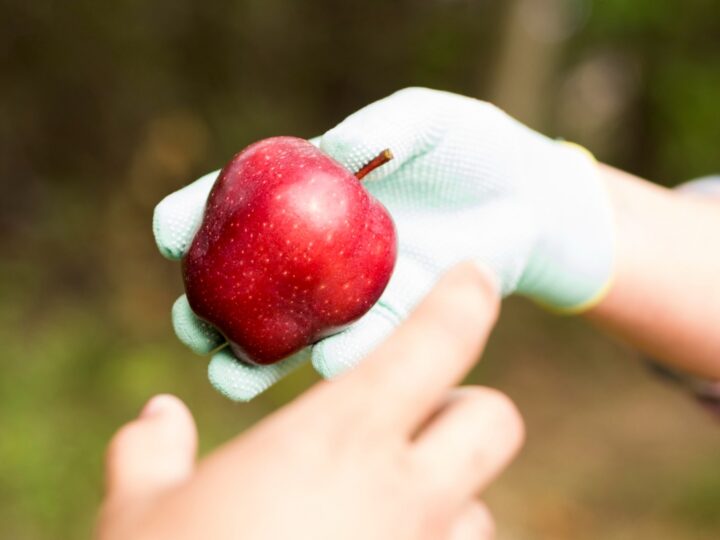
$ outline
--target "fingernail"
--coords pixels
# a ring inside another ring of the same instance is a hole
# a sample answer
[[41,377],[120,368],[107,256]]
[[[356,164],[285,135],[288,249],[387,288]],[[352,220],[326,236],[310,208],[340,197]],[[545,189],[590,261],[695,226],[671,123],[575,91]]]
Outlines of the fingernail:
[[492,290],[496,296],[501,296],[501,289],[499,280],[497,274],[493,271],[485,264],[481,262],[472,260],[473,264],[476,269],[483,275],[483,278],[486,283]]
[[153,397],[144,405],[139,415],[140,418],[149,418],[163,413],[171,404],[173,397],[167,394],[161,394]]

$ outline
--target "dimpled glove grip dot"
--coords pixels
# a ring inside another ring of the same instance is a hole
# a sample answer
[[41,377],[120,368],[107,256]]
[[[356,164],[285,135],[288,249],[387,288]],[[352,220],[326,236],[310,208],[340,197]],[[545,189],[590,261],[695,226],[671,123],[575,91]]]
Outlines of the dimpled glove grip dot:
[[[504,295],[518,292],[560,311],[579,311],[599,298],[607,287],[612,273],[614,242],[610,204],[591,156],[587,152],[549,139],[525,127],[490,104],[449,93],[417,88],[402,90],[355,113],[320,138],[319,147],[354,172],[385,148],[390,148],[396,158],[362,180],[369,191],[387,207],[397,226],[399,245],[398,262],[386,291],[372,310],[351,327],[312,346],[313,365],[325,377],[336,375],[360,361],[401,322],[447,268],[463,260],[472,259],[489,268],[497,277]],[[211,182],[206,177],[163,200],[156,211],[155,233],[162,253],[175,259],[182,256],[197,229]],[[261,368],[242,365],[224,349],[210,361],[210,379],[218,389],[233,399],[246,400],[263,390],[301,361],[301,354],[274,366]],[[173,309],[175,328],[181,340],[197,352],[208,353],[223,342],[222,337],[194,316],[182,296]]]

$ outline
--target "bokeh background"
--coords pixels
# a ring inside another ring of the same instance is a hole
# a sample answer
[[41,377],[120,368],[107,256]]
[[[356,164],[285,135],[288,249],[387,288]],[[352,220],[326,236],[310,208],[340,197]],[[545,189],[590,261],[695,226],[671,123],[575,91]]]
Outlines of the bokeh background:
[[[239,432],[305,389],[316,377],[304,368],[250,405],[231,404],[212,391],[205,378],[206,362],[176,343],[169,322],[169,308],[181,289],[179,268],[156,254],[150,227],[153,207],[164,195],[225,162],[235,151],[262,137],[283,133],[308,137],[322,132],[356,109],[405,85],[425,85],[492,100],[534,128],[586,144],[603,160],[668,186],[720,169],[720,8],[715,0],[311,0],[113,0],[0,0],[0,452],[0,536],[9,539],[75,539],[89,536],[100,495],[103,448],[116,426],[135,415],[145,400],[156,392],[174,392],[188,403],[198,419],[203,453]],[[579,319],[550,317],[523,300],[508,301],[486,356],[470,380],[502,388],[516,400],[528,423],[528,444],[519,460],[486,497],[498,519],[500,539],[720,539],[720,428],[683,394],[647,374],[636,353],[601,336]]]

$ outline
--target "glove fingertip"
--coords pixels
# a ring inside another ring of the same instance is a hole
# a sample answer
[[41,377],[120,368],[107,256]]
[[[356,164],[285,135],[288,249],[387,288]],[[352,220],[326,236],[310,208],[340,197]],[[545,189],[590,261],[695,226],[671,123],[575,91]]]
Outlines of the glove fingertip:
[[305,360],[305,356],[299,353],[277,364],[265,366],[256,366],[247,364],[240,361],[233,355],[230,349],[226,348],[213,355],[208,367],[208,378],[213,387],[220,393],[232,401],[241,402],[248,402],[266,390],[298,366]]
[[333,378],[356,366],[392,333],[399,321],[391,312],[379,304],[349,328],[335,335],[318,342],[312,349],[312,363],[317,372],[324,378]]
[[216,349],[225,342],[224,337],[211,325],[196,316],[189,305],[186,295],[182,295],[177,299],[172,308],[172,320],[173,328],[178,339],[195,353],[201,355],[206,355]]
[[202,221],[206,201],[218,175],[218,170],[204,176],[185,187],[167,196],[156,206],[153,216],[153,231],[158,249],[163,256],[171,260],[177,260],[183,257],[189,248],[194,236]]
[[251,377],[245,371],[246,366],[242,365],[237,359],[233,357],[231,351],[225,349],[214,355],[208,366],[208,378],[211,384],[218,392],[232,401],[243,402],[248,402],[262,392],[269,386],[257,381]]
[[176,230],[177,226],[174,222],[175,218],[170,211],[170,207],[166,204],[167,196],[155,208],[153,214],[153,224],[152,222],[153,233],[157,247],[161,255],[167,259],[174,261],[179,260],[184,256],[187,246],[183,243],[179,243],[172,231]]

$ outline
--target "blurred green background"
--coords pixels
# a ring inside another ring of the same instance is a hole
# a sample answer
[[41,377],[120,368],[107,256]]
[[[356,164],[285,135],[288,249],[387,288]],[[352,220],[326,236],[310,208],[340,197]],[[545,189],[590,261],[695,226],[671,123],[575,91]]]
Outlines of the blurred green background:
[[[205,380],[206,363],[175,342],[169,321],[169,308],[181,289],[178,266],[157,256],[150,231],[152,208],[164,195],[225,162],[235,151],[262,137],[283,133],[307,137],[320,133],[357,108],[407,85],[425,85],[492,100],[534,128],[586,144],[603,160],[666,185],[720,170],[720,11],[716,0],[406,0],[400,1],[180,0],[52,1],[0,0],[0,342],[3,346],[0,382],[0,536],[10,539],[82,538],[88,536],[100,496],[103,446],[119,424],[131,418],[152,393],[173,391],[187,402],[197,417],[204,452],[239,432],[307,387],[316,379],[310,369],[301,370],[252,404],[234,405],[213,392]],[[720,537],[720,429],[685,396],[647,375],[634,352],[608,341],[579,320],[550,317],[523,300],[509,300],[483,363],[471,376],[472,381],[500,387],[516,400],[528,423],[528,442],[523,455],[486,498],[498,518],[500,539],[714,539]]]

